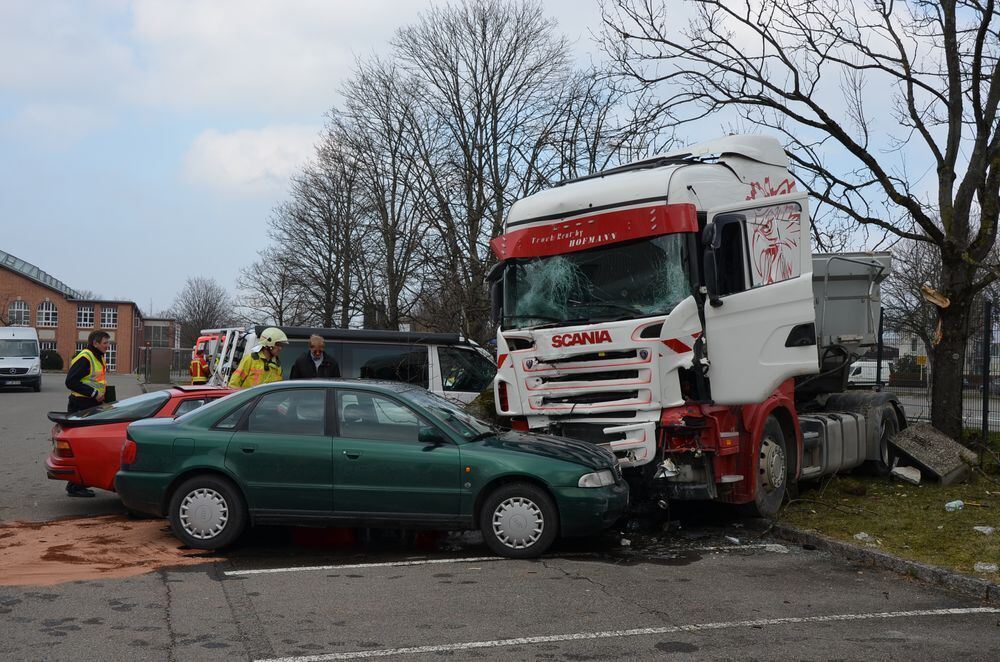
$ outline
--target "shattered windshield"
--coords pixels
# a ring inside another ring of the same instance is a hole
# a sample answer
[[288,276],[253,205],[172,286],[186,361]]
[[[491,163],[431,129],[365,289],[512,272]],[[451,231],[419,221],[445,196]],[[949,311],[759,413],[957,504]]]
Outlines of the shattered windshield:
[[667,313],[690,294],[685,234],[669,234],[642,240],[556,256],[510,260],[504,274],[503,326],[521,328],[546,324],[633,318]]

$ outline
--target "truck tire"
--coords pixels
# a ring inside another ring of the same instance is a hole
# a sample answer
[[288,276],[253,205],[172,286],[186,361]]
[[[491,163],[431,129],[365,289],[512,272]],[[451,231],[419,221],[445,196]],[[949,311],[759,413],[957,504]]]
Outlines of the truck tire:
[[744,512],[752,517],[775,518],[784,500],[788,488],[789,476],[789,466],[785,440],[781,426],[775,417],[769,416],[765,422],[756,458],[755,492],[754,501],[744,506]]
[[878,408],[879,433],[878,446],[878,457],[874,460],[865,463],[866,467],[874,474],[880,476],[886,476],[891,472],[893,455],[887,441],[900,431],[899,418],[893,404],[885,403]]
[[559,529],[559,520],[556,506],[547,492],[538,486],[528,483],[513,483],[500,486],[485,499],[480,514],[480,528],[487,546],[497,555],[518,559],[534,558],[544,553],[556,539]]

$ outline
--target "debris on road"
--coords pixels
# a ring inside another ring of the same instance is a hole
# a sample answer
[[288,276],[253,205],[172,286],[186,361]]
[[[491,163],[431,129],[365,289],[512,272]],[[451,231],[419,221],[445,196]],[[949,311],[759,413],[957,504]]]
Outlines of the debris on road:
[[620,542],[621,546],[626,547],[630,546],[631,544],[631,540],[626,538],[621,538]]
[[880,543],[876,538],[865,532],[860,532],[854,535],[854,537],[857,540],[864,543],[868,546],[876,546]]
[[986,573],[994,573],[998,572],[998,564],[996,563],[977,562],[974,566],[975,572]]
[[740,545],[741,543],[740,539],[736,537],[730,536],[725,536],[725,539],[731,543],[735,545]]
[[934,428],[928,424],[918,424],[906,428],[892,438],[889,442],[904,458],[935,478],[943,485],[949,485],[965,477],[969,470],[970,464],[976,462],[976,454]]
[[974,526],[972,529],[984,535],[992,535],[995,531],[994,527],[988,526]]
[[903,466],[897,466],[892,468],[891,475],[905,481],[916,485],[920,485],[921,473],[919,469],[915,467]]
[[955,500],[949,502],[945,504],[945,510],[949,512],[955,512],[963,509],[965,504],[962,500]]

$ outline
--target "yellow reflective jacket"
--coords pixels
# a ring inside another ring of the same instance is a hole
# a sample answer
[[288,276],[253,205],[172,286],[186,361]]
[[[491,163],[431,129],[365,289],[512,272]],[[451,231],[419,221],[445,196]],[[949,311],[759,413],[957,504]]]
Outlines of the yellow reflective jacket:
[[277,357],[266,359],[257,352],[253,352],[244,356],[228,382],[229,388],[246,388],[282,380],[282,373],[280,363]]

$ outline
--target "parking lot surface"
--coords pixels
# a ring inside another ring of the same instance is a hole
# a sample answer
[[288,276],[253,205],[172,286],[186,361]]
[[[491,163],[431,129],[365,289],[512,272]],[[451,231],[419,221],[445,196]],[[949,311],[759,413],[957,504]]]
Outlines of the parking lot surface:
[[[0,565],[17,554],[16,545],[37,544],[39,564],[77,564],[53,584],[40,576],[0,577],[0,660],[271,660],[404,659],[408,660],[813,659],[945,659],[1000,660],[1000,610],[888,573],[866,569],[753,533],[738,520],[690,518],[681,529],[658,535],[609,534],[595,539],[561,544],[539,561],[495,559],[475,535],[265,528],[254,531],[226,555],[200,555],[176,566],[178,555],[187,556],[160,521],[128,521],[112,494],[82,500],[65,497],[61,483],[44,478],[49,426],[44,412],[63,407],[65,393],[48,374],[43,393],[0,391]],[[153,559],[124,577],[119,556]],[[86,528],[105,524],[116,529],[114,536],[88,536]],[[81,528],[69,541],[59,537],[72,525]]]

